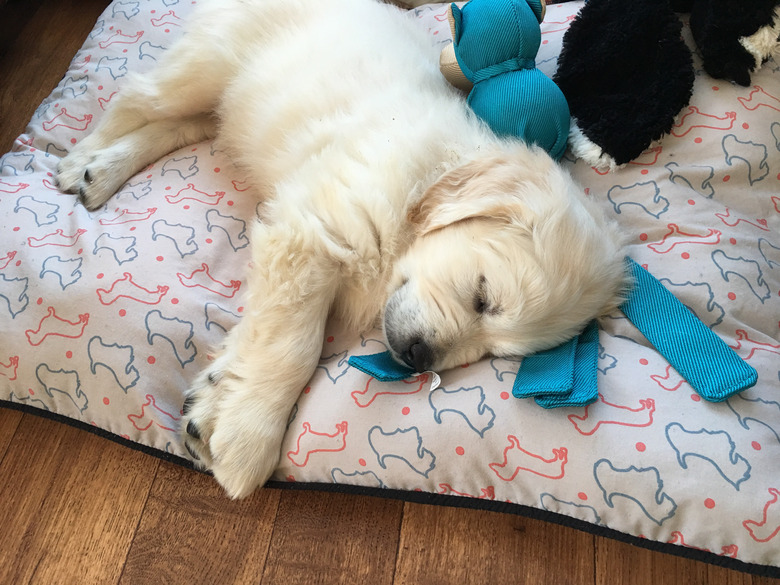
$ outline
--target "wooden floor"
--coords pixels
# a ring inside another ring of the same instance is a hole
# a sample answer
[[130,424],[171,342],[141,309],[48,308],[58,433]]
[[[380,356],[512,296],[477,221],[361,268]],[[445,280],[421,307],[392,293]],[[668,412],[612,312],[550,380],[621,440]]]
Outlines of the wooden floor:
[[[0,408],[0,584],[195,584],[270,583],[286,584],[404,584],[661,585],[665,584],[766,585],[779,582],[650,551],[563,527],[511,515],[423,505],[361,496],[266,489],[239,503],[227,500],[212,479],[77,429],[35,416]],[[26,7],[17,13],[15,26],[1,26],[14,36],[2,40],[9,48],[0,60],[0,151],[8,150],[40,101],[52,90],[107,0],[8,0]]]

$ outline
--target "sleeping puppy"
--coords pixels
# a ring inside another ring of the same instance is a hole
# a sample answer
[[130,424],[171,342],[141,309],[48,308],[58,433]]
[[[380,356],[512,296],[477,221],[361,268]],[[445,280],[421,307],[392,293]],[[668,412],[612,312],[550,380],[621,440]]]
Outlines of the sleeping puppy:
[[621,236],[600,210],[544,151],[494,136],[470,111],[463,97],[447,84],[438,71],[438,53],[423,30],[397,8],[369,0],[226,0],[201,2],[187,32],[150,73],[129,80],[97,126],[60,164],[57,182],[64,191],[75,193],[89,210],[99,209],[128,178],[166,153],[190,143],[213,138],[244,169],[264,207],[252,233],[253,258],[243,319],[227,336],[223,347],[186,393],[181,440],[197,463],[209,469],[231,497],[245,497],[268,479],[276,467],[288,417],[299,394],[319,363],[327,317],[334,315],[359,332],[383,319],[387,342],[395,357],[418,370],[442,370],[489,355],[514,356],[553,346],[576,335],[590,320],[617,307],[625,282]]

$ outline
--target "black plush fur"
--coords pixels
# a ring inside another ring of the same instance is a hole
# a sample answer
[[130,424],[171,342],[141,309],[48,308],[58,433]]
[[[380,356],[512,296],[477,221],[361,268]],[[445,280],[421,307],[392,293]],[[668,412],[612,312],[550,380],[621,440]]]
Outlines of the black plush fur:
[[690,51],[681,38],[681,24],[667,0],[632,0],[627,7],[625,0],[588,0],[565,35],[554,79],[567,98],[572,116],[584,134],[620,164],[627,163],[641,154],[652,142],[670,131],[677,113],[688,104],[692,92],[694,73]]
[[682,4],[675,9],[686,11],[685,6],[690,4],[690,28],[698,49],[701,55],[705,71],[713,77],[734,81],[741,86],[749,86],[751,82],[751,75],[756,65],[754,58],[739,42],[740,37],[749,37],[763,27],[772,24],[775,7],[780,6],[780,0],[746,0],[742,2],[729,0],[677,0]]

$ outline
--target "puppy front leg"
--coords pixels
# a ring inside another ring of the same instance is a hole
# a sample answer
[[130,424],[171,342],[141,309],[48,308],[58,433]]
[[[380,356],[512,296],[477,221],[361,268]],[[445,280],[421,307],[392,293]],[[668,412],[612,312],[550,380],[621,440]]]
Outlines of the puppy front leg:
[[326,321],[338,285],[337,268],[305,235],[291,233],[289,228],[270,227],[254,230],[262,235],[253,242],[255,267],[249,281],[249,296],[242,320],[228,335],[224,346],[210,367],[201,374],[187,394],[182,422],[184,444],[201,465],[210,469],[217,480],[232,498],[244,497],[268,480],[279,461],[281,444],[291,410],[301,391],[314,372],[320,358]]

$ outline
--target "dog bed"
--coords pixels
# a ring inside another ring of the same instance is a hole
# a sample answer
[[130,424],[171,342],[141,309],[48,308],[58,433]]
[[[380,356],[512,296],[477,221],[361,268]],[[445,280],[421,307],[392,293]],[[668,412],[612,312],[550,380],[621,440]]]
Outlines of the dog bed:
[[[720,403],[704,402],[619,312],[601,321],[597,401],[587,407],[543,409],[531,399],[515,399],[511,388],[521,360],[488,359],[441,373],[441,385],[432,391],[428,373],[399,382],[382,383],[348,365],[348,357],[384,351],[378,330],[354,338],[331,323],[319,367],[294,408],[272,485],[349,491],[531,515],[654,548],[760,574],[780,576],[780,234],[780,64],[770,59],[754,76],[752,87],[742,88],[709,77],[698,69],[694,95],[668,137],[615,173],[603,174],[568,156],[564,160],[584,189],[618,220],[630,237],[629,256],[644,266],[759,373],[757,385]],[[0,203],[3,231],[0,264],[0,404],[83,426],[131,446],[189,466],[190,457],[176,434],[185,388],[208,360],[209,351],[241,316],[243,284],[249,264],[249,225],[257,216],[244,176],[210,142],[188,146],[166,156],[132,178],[102,210],[89,214],[72,195],[60,194],[52,181],[58,160],[96,124],[129,73],[149,70],[181,32],[194,3],[171,0],[116,0],[105,10],[57,88],[38,108],[27,130],[0,161]],[[552,76],[565,30],[583,2],[549,5],[537,65]],[[430,32],[432,44],[450,41],[444,5],[429,5],[408,13]]]

